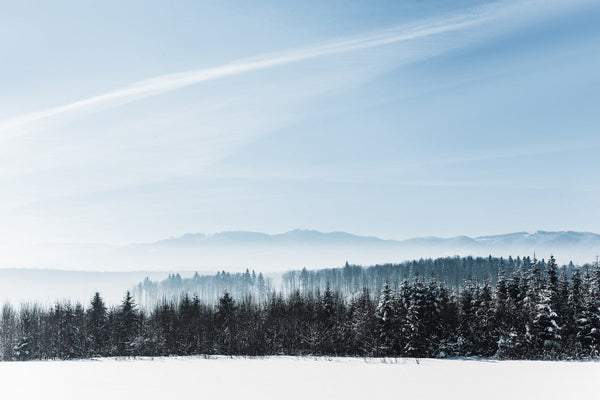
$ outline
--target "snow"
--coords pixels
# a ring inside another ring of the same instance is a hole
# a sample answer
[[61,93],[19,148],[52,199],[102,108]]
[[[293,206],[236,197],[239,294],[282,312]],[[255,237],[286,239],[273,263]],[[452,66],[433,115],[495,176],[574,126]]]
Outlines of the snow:
[[595,398],[597,394],[597,379],[600,374],[600,362],[488,361],[469,360],[389,359],[268,357],[264,358],[190,357],[173,358],[103,359],[70,361],[0,362],[0,385],[4,398],[11,399],[153,399],[201,398],[238,399],[242,398],[281,399],[357,399],[376,398],[463,399],[540,399]]

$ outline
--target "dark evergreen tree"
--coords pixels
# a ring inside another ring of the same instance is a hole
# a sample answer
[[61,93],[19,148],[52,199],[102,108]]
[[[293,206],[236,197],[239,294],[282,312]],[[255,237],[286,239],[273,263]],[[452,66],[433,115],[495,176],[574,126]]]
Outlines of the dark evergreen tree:
[[551,289],[545,289],[540,294],[536,312],[531,327],[530,334],[532,338],[535,354],[540,355],[545,358],[557,358],[561,350],[562,346],[561,328],[558,324],[559,316],[553,309],[553,293]]
[[235,319],[235,313],[236,309],[235,302],[228,292],[224,292],[223,296],[219,300],[216,316],[217,326],[220,330],[220,340],[218,344],[220,351],[224,354],[232,354],[234,347],[234,339],[236,334]]
[[378,354],[380,351],[378,344],[381,339],[381,333],[382,324],[381,317],[377,315],[375,303],[371,299],[370,292],[365,288],[360,296],[351,303],[349,320],[350,343],[349,354],[355,354],[363,356]]
[[475,330],[477,318],[476,311],[477,311],[476,304],[476,286],[470,281],[466,281],[459,294],[459,315],[460,325],[458,341],[458,347],[461,354],[468,355],[476,354],[477,350],[477,343],[478,339]]
[[398,326],[398,316],[396,312],[396,302],[389,283],[386,282],[381,292],[376,310],[376,315],[379,334],[379,351],[383,354],[389,354],[393,353],[397,346],[396,345],[399,331]]
[[21,307],[20,314],[19,337],[15,346],[12,351],[13,356],[19,361],[29,360],[39,358],[40,354],[40,350],[38,346],[37,336],[41,331],[39,324],[39,309],[35,306],[25,305]]
[[86,321],[88,337],[89,354],[93,356],[103,355],[108,353],[108,336],[109,334],[107,309],[99,293],[96,292],[90,303],[89,309],[87,310]]
[[14,360],[14,349],[17,344],[17,313],[10,304],[3,304],[0,325],[0,357],[4,361]]
[[413,285],[404,328],[406,342],[404,346],[405,354],[412,357],[427,357],[429,354],[429,339],[426,327],[426,321],[425,317],[427,312],[428,306],[427,291],[426,287],[420,280],[416,280]]
[[116,316],[116,325],[115,329],[116,337],[116,349],[118,355],[135,355],[136,351],[136,347],[140,344],[137,342],[138,337],[140,318],[136,305],[130,292],[127,291]]

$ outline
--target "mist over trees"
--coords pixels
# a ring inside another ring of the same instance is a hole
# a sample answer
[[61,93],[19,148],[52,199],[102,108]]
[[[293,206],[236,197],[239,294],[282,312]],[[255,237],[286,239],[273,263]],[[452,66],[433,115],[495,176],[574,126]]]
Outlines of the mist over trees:
[[[385,264],[366,267],[347,264],[342,268],[292,271],[283,274],[282,281],[282,290],[287,293],[299,290],[305,293],[316,290],[322,291],[329,285],[332,289],[350,297],[357,295],[366,287],[371,293],[377,293],[383,286],[387,282],[397,289],[403,280],[413,280],[419,277],[425,279],[432,278],[451,289],[456,290],[466,281],[495,283],[500,273],[511,274],[524,268],[528,269],[532,262],[530,257],[519,258],[483,257],[460,257],[456,256],[431,259],[424,259],[409,261],[397,264]],[[540,260],[542,268],[546,261]],[[572,263],[568,268],[573,268]]]
[[[294,288],[290,293],[270,291],[258,302],[249,295],[237,298],[225,290],[214,303],[203,302],[198,296],[182,295],[178,300],[165,300],[148,309],[141,309],[128,291],[119,306],[107,308],[98,292],[87,306],[65,302],[47,308],[34,304],[23,304],[17,309],[5,304],[0,317],[0,348],[2,360],[65,359],[99,356],[144,356],[210,354],[241,355],[308,355],[446,357],[473,356],[518,359],[572,359],[598,357],[600,349],[600,268],[597,264],[580,267],[560,266],[551,258],[546,262],[535,260],[513,261],[512,271],[500,268],[495,279],[464,279],[455,287],[455,269],[444,279],[434,276],[410,275],[395,283],[385,281],[377,292],[364,285],[356,294],[344,278],[333,285]],[[314,282],[321,282],[316,277],[336,276],[338,270],[299,271],[313,276]],[[472,265],[470,260],[456,259],[456,265]],[[388,267],[381,266],[361,271],[386,271]]]
[[204,303],[216,303],[225,291],[237,299],[244,299],[249,298],[256,302],[263,302],[267,297],[268,293],[274,290],[272,283],[270,278],[265,278],[262,273],[247,270],[243,273],[230,273],[222,271],[214,275],[201,275],[196,272],[192,278],[182,278],[179,273],[169,274],[167,279],[160,281],[152,281],[147,277],[132,289],[132,293],[137,303],[146,308],[151,308],[159,302],[176,301],[186,294],[195,296]]
[[[182,278],[180,274],[170,274],[167,279],[160,281],[153,281],[147,278],[131,290],[135,298],[142,307],[149,308],[162,301],[178,300],[184,295],[197,296],[202,302],[216,303],[225,290],[238,300],[248,298],[256,302],[263,302],[271,292],[276,292],[288,296],[297,291],[304,295],[321,293],[325,291],[327,286],[348,300],[362,293],[363,289],[367,289],[371,294],[378,293],[387,281],[396,290],[403,280],[414,280],[417,276],[426,279],[433,278],[450,289],[456,290],[466,281],[496,283],[500,273],[508,275],[531,266],[532,262],[530,257],[505,258],[499,257],[460,257],[456,256],[433,259],[423,259],[394,264],[385,264],[366,267],[348,264],[341,268],[310,270],[305,269],[286,272],[279,276],[271,278],[247,269],[244,273],[228,273],[223,271],[213,275],[200,275],[196,273],[192,278]],[[537,261],[541,268],[545,268],[546,261]],[[567,268],[571,271],[575,265],[569,264]]]

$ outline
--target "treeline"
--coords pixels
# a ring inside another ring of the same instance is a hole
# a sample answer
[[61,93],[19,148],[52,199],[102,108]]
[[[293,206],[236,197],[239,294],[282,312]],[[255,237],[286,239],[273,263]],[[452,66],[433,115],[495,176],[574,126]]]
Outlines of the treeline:
[[[432,278],[449,288],[458,290],[464,281],[496,283],[498,278],[501,274],[510,275],[523,269],[527,270],[531,267],[532,261],[530,257],[474,257],[470,256],[464,257],[455,256],[432,259],[424,259],[408,261],[402,263],[377,265],[366,267],[348,264],[341,268],[310,270],[305,269],[284,273],[282,279],[282,290],[287,293],[292,293],[298,289],[302,293],[308,293],[316,290],[323,291],[327,286],[345,296],[350,297],[357,295],[365,288],[376,294],[386,282],[396,288],[404,279],[411,281],[418,277],[428,279]],[[545,268],[546,262],[538,259],[539,268]],[[575,266],[570,262],[566,269],[572,270]]]
[[[219,272],[215,275],[201,275],[197,273],[191,278],[183,278],[178,274],[170,274],[167,279],[156,282],[147,278],[131,290],[135,299],[143,308],[150,308],[162,301],[177,300],[186,294],[198,296],[201,301],[208,303],[215,303],[225,290],[238,300],[250,297],[255,301],[262,302],[273,292],[279,292],[287,296],[297,291],[304,295],[322,293],[327,287],[349,300],[358,295],[366,288],[375,295],[387,281],[395,289],[404,280],[413,280],[417,277],[432,278],[452,289],[457,290],[463,282],[467,281],[496,283],[497,277],[502,273],[508,275],[531,266],[532,262],[530,257],[460,257],[456,256],[433,259],[423,259],[394,264],[385,264],[366,267],[348,264],[341,268],[311,270],[303,269],[284,273],[275,285],[261,274],[248,270],[244,273],[235,273]],[[569,270],[574,268],[573,264],[568,265]],[[545,263],[542,259],[540,266],[544,267]]]
[[248,298],[236,300],[226,291],[213,306],[185,294],[179,301],[166,301],[147,311],[140,311],[129,292],[120,306],[107,309],[98,293],[88,306],[60,304],[48,309],[33,305],[22,306],[18,312],[4,305],[0,326],[0,346],[3,360],[70,358],[97,356],[142,356],[208,354],[243,355],[311,355],[443,357],[474,356],[519,359],[571,359],[597,357],[600,349],[600,267],[596,265],[578,268],[558,267],[552,257],[548,263],[532,260],[531,264],[508,275],[500,271],[495,284],[465,280],[457,291],[435,278],[404,279],[396,288],[386,282],[378,293],[372,295],[367,288],[350,300],[329,287],[304,294],[298,289],[290,295],[272,294],[262,303]]
[[273,289],[270,279],[264,277],[262,273],[257,274],[246,269],[245,273],[229,273],[225,271],[221,271],[214,275],[201,275],[196,272],[192,278],[182,278],[179,273],[169,275],[167,279],[156,282],[147,278],[132,289],[132,294],[137,303],[146,309],[150,309],[160,302],[171,301],[176,301],[186,294],[195,296],[204,303],[214,304],[225,291],[237,299],[243,299],[250,298],[258,302],[264,301]]

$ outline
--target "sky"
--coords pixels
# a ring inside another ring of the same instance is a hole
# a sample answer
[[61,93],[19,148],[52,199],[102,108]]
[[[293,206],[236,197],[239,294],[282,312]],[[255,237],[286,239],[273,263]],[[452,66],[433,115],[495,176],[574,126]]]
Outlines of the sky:
[[298,228],[349,232],[392,239],[426,236],[484,235],[521,231],[552,230],[600,231],[600,24],[600,3],[591,0],[443,1],[192,1],[111,1],[1,2],[0,27],[0,238],[5,250],[33,243],[61,242],[125,244],[152,241],[186,233],[246,230],[276,233]]

